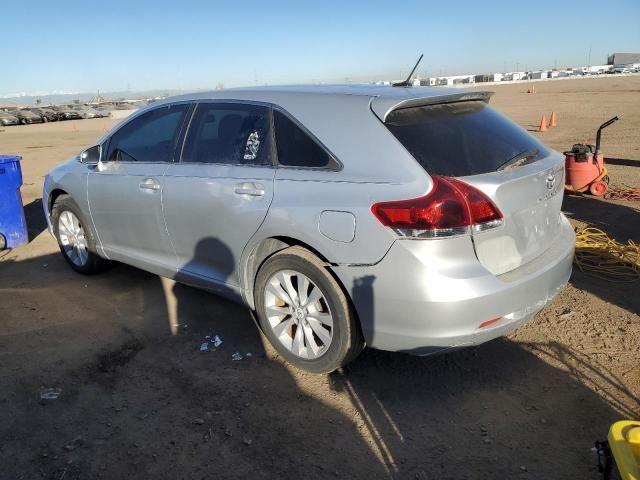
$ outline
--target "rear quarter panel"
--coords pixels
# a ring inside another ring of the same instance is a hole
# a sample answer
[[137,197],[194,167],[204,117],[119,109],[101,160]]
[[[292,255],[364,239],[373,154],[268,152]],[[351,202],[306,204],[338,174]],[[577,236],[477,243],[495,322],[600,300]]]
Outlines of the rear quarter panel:
[[[326,102],[313,102],[313,108],[289,98],[283,108],[307,128],[342,164],[340,170],[313,169],[281,167],[276,171],[273,200],[264,222],[245,248],[243,255],[243,265],[264,240],[275,237],[289,237],[309,245],[333,265],[371,265],[380,262],[396,239],[393,233],[381,224],[371,212],[370,207],[378,201],[412,198],[422,195],[431,188],[431,179],[371,111],[368,96],[327,97]],[[334,240],[318,225],[322,214],[328,211],[347,212],[355,218],[355,233],[345,232]],[[246,270],[244,282],[250,298],[253,279]]]

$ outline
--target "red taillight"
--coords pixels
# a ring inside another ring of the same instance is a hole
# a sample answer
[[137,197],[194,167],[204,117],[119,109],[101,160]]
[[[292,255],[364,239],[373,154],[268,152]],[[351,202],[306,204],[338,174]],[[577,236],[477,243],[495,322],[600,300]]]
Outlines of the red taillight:
[[437,176],[432,176],[433,188],[428,194],[418,198],[407,200],[383,202],[374,204],[371,208],[372,212],[383,225],[390,227],[400,233],[411,236],[423,236],[432,237],[449,236],[468,232],[469,227],[477,227],[481,230],[499,225],[502,218],[502,214],[489,198],[479,190],[457,179]]

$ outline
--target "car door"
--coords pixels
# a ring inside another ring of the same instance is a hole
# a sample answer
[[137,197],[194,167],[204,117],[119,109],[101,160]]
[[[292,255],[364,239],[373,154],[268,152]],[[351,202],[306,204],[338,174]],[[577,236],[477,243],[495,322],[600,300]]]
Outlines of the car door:
[[273,196],[274,169],[272,159],[273,146],[270,108],[265,105],[230,102],[205,103],[196,106],[185,140],[180,162],[170,165],[165,174],[163,202],[165,219],[179,265],[178,278],[185,282],[199,285],[201,281],[214,290],[220,285],[222,294],[229,287],[236,292],[238,288],[238,263],[244,248],[265,217]]
[[162,209],[163,174],[173,160],[177,143],[191,105],[183,103],[162,106],[144,113],[134,118],[115,132],[105,145],[105,151],[101,162],[88,176],[88,197],[91,214],[100,244],[110,258],[161,274],[168,275],[174,271],[176,264],[175,257],[164,221]]

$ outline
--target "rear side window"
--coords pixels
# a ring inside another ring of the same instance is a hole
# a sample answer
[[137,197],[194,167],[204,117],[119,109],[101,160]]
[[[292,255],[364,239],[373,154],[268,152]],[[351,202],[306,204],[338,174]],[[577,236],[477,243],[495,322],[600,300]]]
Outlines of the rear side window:
[[182,156],[182,161],[192,163],[252,165],[271,165],[271,151],[269,109],[263,106],[242,104],[214,104],[204,103],[198,105],[190,126]]
[[188,107],[185,103],[178,105],[170,105],[158,108],[143,114],[132,120],[117,131],[112,137],[109,143],[109,153],[107,157],[110,161],[143,162],[172,162],[175,144]]
[[285,166],[303,167],[320,168],[334,166],[335,163],[330,155],[313,139],[294,122],[284,114],[276,110],[274,113],[274,126],[275,126],[278,163]]
[[511,165],[530,163],[550,154],[544,145],[510,120],[497,112],[483,102],[472,101],[395,110],[390,113],[385,125],[423,167],[428,173],[449,176],[465,176],[492,172]]

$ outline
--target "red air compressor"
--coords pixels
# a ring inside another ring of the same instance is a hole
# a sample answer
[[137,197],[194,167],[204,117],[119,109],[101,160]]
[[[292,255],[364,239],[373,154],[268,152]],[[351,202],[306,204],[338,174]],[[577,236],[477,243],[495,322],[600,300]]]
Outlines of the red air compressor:
[[608,188],[609,178],[607,174],[607,170],[604,164],[604,155],[600,153],[601,131],[618,120],[617,115],[601,125],[597,131],[596,138],[596,145],[575,144],[570,151],[564,152],[565,156],[565,189],[569,192],[584,192],[588,190],[595,196],[603,196],[606,192]]

